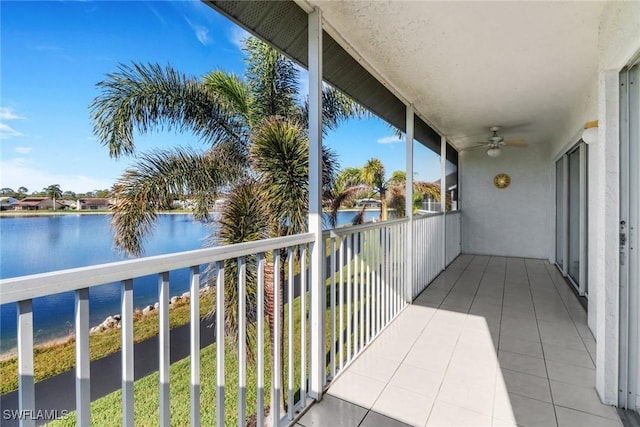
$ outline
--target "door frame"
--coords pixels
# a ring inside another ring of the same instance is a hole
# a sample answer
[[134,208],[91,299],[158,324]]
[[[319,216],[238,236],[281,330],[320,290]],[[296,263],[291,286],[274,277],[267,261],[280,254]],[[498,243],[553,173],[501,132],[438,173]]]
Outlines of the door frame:
[[[587,203],[588,185],[588,145],[579,138],[578,141],[561,154],[554,165],[559,161],[562,161],[562,207],[561,229],[556,228],[556,243],[560,232],[562,236],[562,251],[563,265],[561,268],[557,263],[557,253],[556,257],[556,264],[563,275],[573,287],[579,296],[588,297],[587,271],[588,263],[588,207]],[[570,195],[569,180],[569,155],[578,151],[579,161],[579,176],[578,199],[579,219],[578,232],[579,246],[578,250],[579,268],[577,278],[573,279],[569,273],[569,200]],[[556,185],[559,178],[556,171]],[[558,213],[556,205],[556,220]]]
[[620,249],[619,340],[619,370],[618,405],[622,408],[640,411],[640,350],[640,281],[639,266],[640,262],[639,249],[639,217],[640,205],[639,201],[640,173],[637,166],[640,162],[640,60],[624,69],[620,72],[620,156],[620,202],[619,245]]

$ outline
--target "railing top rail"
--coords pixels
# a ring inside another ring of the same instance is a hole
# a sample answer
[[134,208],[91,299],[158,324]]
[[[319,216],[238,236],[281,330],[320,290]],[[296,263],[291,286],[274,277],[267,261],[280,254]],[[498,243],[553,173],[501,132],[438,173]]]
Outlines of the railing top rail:
[[333,237],[346,235],[351,234],[358,232],[400,224],[409,222],[409,218],[402,218],[398,219],[378,222],[374,222],[357,225],[353,226],[339,227],[328,231],[329,235]]
[[426,219],[427,218],[439,216],[440,216],[445,214],[441,212],[435,212],[433,213],[426,213],[422,214],[414,215],[414,220]]
[[32,275],[4,279],[0,280],[0,304],[15,302],[58,293],[80,289],[112,282],[125,280],[152,274],[169,271],[266,252],[280,248],[310,243],[314,242],[314,236],[311,232],[291,236],[287,236],[237,244],[148,257]]

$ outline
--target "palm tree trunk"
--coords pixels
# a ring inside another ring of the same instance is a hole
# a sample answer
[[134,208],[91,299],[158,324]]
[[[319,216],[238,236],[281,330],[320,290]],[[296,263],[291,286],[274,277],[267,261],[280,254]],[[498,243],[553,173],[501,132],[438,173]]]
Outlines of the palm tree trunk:
[[[273,261],[267,261],[265,264],[265,310],[267,317],[270,339],[271,360],[275,367],[274,351],[276,351],[275,342],[276,333],[279,334],[280,340],[278,350],[280,362],[280,377],[279,404],[280,414],[284,414],[285,407],[284,378],[284,365],[282,357],[284,348],[284,304],[283,300],[284,292],[284,263],[280,264],[280,280],[276,289],[274,278],[275,268]],[[275,310],[279,310],[280,316],[280,321],[278,327],[278,331],[276,331],[275,318]],[[279,298],[279,306],[275,308],[275,292],[278,292]],[[271,401],[272,406],[276,396],[272,392]],[[275,378],[272,374],[272,391]]]
[[388,218],[388,212],[386,196],[386,191],[380,191],[381,207],[380,217],[381,221],[386,221]]

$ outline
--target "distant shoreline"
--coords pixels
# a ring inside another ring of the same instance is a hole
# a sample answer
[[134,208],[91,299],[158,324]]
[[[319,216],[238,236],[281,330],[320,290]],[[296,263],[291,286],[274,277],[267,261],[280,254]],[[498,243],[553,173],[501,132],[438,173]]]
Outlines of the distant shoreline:
[[[0,211],[0,217],[23,217],[46,216],[80,215],[112,215],[112,212],[108,210],[55,210],[57,211],[49,210],[21,210],[17,211],[11,210],[6,210],[4,211]],[[167,211],[159,211],[158,214],[174,215],[193,214],[193,211],[187,210],[169,210]],[[344,212],[357,212],[361,210],[361,208],[345,208],[338,210]],[[372,208],[367,208],[367,211],[375,211],[378,209]],[[211,215],[217,212],[210,212]]]
[[[113,212],[106,210],[58,210],[54,211],[50,210],[29,210],[21,211],[7,210],[5,211],[0,211],[0,217],[44,216],[83,215],[111,215]],[[185,210],[172,210],[170,211],[160,211],[159,214],[190,214],[194,212]]]

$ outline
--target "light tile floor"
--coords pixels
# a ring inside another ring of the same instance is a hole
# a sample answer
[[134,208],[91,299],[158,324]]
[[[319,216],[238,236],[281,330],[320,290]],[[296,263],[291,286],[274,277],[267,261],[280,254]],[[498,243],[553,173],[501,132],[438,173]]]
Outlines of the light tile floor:
[[586,325],[586,312],[554,266],[543,260],[461,255],[336,379],[321,402],[311,407],[297,423],[301,426],[546,426],[622,426],[614,407],[601,404],[595,390],[595,341]]

